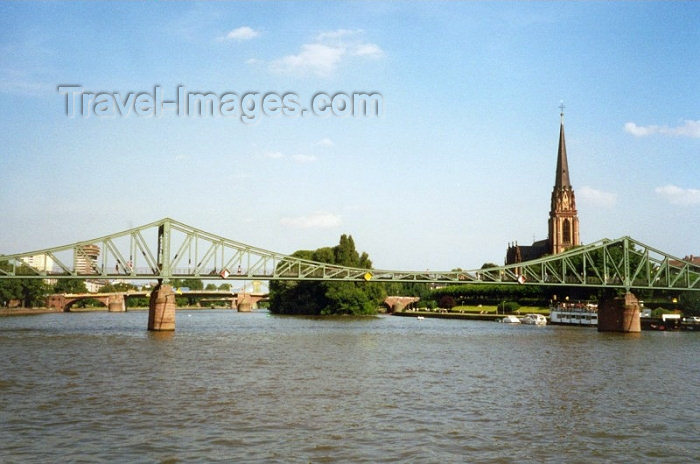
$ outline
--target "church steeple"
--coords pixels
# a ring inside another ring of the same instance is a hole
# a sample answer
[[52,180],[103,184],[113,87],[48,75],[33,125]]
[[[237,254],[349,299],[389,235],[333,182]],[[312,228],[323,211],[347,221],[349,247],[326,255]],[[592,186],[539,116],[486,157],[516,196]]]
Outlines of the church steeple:
[[[558,254],[580,244],[579,231],[579,221],[577,213],[574,191],[570,183],[564,131],[564,107],[563,102],[560,107],[560,127],[555,184],[551,196],[551,205],[548,224],[548,239],[537,241],[530,246],[521,246],[516,243],[508,245],[505,261],[507,265],[535,259],[547,254]],[[519,268],[515,268],[518,273]]]
[[571,187],[569,178],[568,163],[566,149],[564,127],[564,115],[563,111],[564,107],[563,102],[560,107],[560,119],[561,117],[560,126],[559,141],[556,172],[555,183],[555,187]]
[[563,114],[564,104],[560,108],[560,128],[555,183],[551,197],[551,205],[549,221],[549,238],[550,252],[554,254],[560,253],[572,247],[580,244],[579,233],[579,224],[576,207],[574,191],[570,183],[564,131]]

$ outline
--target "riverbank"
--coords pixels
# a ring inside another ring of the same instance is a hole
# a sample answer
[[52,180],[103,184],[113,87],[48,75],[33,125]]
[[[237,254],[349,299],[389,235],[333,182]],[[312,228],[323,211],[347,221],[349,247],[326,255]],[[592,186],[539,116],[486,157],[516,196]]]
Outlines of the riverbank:
[[[43,308],[0,308],[0,317],[27,315],[34,315],[64,312],[57,309],[41,307]],[[214,308],[207,306],[187,306],[176,308],[176,311],[197,311],[212,310],[231,309],[229,308],[222,308],[220,307]],[[105,307],[89,307],[85,308],[72,308],[67,312],[78,313],[101,312],[106,312],[109,310]],[[126,311],[148,311],[149,307],[138,306],[140,307],[127,307]]]
[[478,320],[493,321],[504,318],[504,314],[486,313],[468,313],[440,312],[418,311],[405,311],[401,312],[397,312],[391,313],[395,316],[404,317],[417,317],[419,316],[432,318],[449,319]]
[[61,311],[55,309],[49,308],[0,308],[0,317],[5,316],[30,315],[43,314],[59,312]]

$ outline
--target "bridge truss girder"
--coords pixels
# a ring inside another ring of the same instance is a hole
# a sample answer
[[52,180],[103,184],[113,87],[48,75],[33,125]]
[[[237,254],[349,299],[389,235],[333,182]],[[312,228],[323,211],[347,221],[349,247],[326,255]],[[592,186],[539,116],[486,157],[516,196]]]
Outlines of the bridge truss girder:
[[0,256],[0,279],[24,278],[63,279],[73,278],[111,280],[169,280],[177,278],[212,280],[274,280],[408,282],[447,284],[496,284],[595,287],[599,288],[700,290],[700,266],[664,253],[628,237],[612,240],[606,239],[559,254],[521,263],[485,269],[440,272],[430,271],[400,271],[359,269],[306,260],[243,244],[167,218],[150,224],[94,239],[32,252]]

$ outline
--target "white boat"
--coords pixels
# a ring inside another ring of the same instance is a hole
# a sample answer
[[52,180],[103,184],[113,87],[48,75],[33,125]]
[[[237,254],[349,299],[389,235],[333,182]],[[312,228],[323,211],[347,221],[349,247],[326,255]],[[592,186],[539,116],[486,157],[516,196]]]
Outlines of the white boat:
[[597,327],[598,323],[597,309],[597,305],[564,305],[550,308],[550,323],[557,325],[571,325]]
[[522,322],[516,316],[512,315],[509,315],[499,320],[499,322],[506,323],[515,324],[519,324]]
[[520,320],[523,324],[543,326],[547,324],[546,317],[541,314],[528,314]]

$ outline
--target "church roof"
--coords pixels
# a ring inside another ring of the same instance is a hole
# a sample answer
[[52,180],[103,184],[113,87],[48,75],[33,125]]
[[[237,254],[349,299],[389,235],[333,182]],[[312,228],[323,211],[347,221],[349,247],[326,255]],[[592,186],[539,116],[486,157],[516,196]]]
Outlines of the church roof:
[[521,254],[523,261],[533,260],[541,257],[546,254],[550,252],[548,239],[538,241],[534,242],[531,246],[520,246]]
[[555,182],[555,188],[567,187],[571,187],[569,176],[568,164],[566,151],[563,116],[563,111],[562,109],[561,118],[558,153]]

